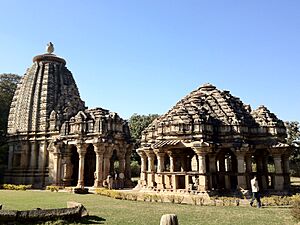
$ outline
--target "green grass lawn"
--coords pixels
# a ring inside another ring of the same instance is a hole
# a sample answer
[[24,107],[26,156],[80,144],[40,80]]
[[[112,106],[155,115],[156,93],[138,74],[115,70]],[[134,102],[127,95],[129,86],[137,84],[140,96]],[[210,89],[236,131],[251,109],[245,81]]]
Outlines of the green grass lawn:
[[82,203],[87,209],[91,216],[88,223],[83,221],[84,224],[128,225],[159,225],[160,218],[163,214],[174,213],[178,216],[180,225],[219,225],[223,224],[238,225],[259,225],[266,224],[291,225],[296,223],[293,219],[288,208],[283,208],[273,207],[260,209],[242,206],[202,206],[184,205],[168,203],[159,203],[139,202],[122,200],[118,200],[102,196],[91,194],[85,195],[81,195],[62,192],[55,193],[43,191],[14,191],[0,190],[0,204],[3,204],[3,209],[12,209],[25,210],[37,208],[51,208],[66,207],[66,201],[76,201]]

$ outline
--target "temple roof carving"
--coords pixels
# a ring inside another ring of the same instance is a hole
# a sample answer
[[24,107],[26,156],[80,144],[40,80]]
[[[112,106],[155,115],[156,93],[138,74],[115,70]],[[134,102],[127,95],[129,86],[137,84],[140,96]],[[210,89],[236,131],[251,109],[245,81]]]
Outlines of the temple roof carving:
[[[175,139],[179,138],[186,139],[199,139],[199,134],[207,134],[201,136],[208,141],[215,136],[234,133],[246,135],[261,132],[266,136],[273,136],[275,133],[279,139],[283,140],[285,136],[285,128],[283,122],[279,119],[264,106],[260,106],[257,110],[252,110],[250,105],[244,104],[239,98],[234,96],[228,91],[221,91],[211,84],[205,84],[193,91],[182,99],[165,114],[153,121],[143,132],[143,143],[154,141],[155,138],[166,139]],[[264,128],[259,130],[257,128]]]
[[67,68],[65,60],[53,54],[54,49],[53,45],[48,45],[48,53],[36,56],[33,59],[33,65],[28,69],[18,85],[14,96],[12,102],[10,110],[8,126],[8,133],[11,134],[18,132],[25,132],[48,131],[49,126],[50,113],[52,117],[57,117],[61,122],[68,119],[79,111],[85,109],[85,103],[81,100],[78,89],[72,74]]

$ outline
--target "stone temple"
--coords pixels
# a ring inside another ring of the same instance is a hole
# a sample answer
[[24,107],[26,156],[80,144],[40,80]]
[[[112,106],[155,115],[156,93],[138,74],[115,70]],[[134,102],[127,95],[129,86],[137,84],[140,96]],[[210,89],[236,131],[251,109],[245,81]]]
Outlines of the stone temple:
[[289,164],[290,146],[285,143],[286,129],[283,122],[279,119],[264,106],[260,106],[257,110],[252,110],[250,106],[245,104],[238,98],[231,95],[229,91],[222,91],[210,84],[205,84],[182,99],[169,111],[155,120],[143,131],[141,146],[137,151],[141,158],[141,174],[139,186],[145,189],[168,191],[198,192],[217,191],[225,192],[235,190],[239,188],[250,189],[250,177],[255,173],[258,178],[260,189],[267,191],[279,191],[288,190],[290,185]]
[[86,186],[100,187],[109,174],[113,176],[115,184],[122,187],[130,184],[131,177],[130,170],[130,158],[133,146],[130,140],[130,134],[127,122],[121,118],[117,114],[101,108],[87,109],[80,97],[79,92],[71,72],[67,69],[65,60],[53,54],[54,49],[51,41],[45,54],[33,57],[33,64],[26,72],[17,88],[11,105],[8,124],[9,146],[8,168],[5,174],[5,183],[32,184],[36,187],[42,187],[50,184],[81,187]]

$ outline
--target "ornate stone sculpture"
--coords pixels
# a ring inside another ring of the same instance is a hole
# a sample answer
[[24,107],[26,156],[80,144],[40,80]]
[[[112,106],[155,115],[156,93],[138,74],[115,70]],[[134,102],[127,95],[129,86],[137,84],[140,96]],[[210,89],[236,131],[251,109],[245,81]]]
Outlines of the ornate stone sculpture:
[[54,51],[54,47],[52,43],[53,42],[50,42],[47,44],[46,51],[48,54],[52,54]]

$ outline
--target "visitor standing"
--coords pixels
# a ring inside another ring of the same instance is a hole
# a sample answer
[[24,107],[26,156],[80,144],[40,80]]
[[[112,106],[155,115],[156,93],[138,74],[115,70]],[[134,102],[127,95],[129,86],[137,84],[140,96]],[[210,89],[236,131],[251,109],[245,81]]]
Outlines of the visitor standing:
[[257,200],[257,207],[260,208],[261,208],[261,203],[259,189],[258,181],[256,176],[254,176],[252,180],[251,178],[251,184],[252,194],[252,198],[250,202],[251,207],[252,206],[255,199]]

